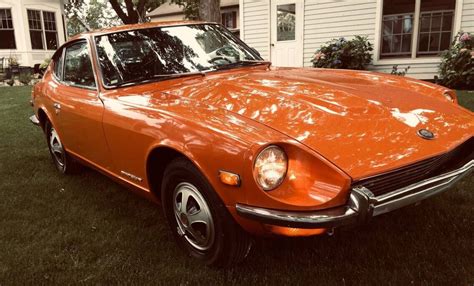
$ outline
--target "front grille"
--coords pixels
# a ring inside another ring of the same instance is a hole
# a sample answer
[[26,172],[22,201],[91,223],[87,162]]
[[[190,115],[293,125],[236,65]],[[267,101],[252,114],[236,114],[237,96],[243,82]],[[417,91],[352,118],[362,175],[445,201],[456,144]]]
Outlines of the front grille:
[[428,178],[457,169],[461,167],[469,161],[474,159],[474,137],[471,138],[451,151],[441,155],[426,159],[390,172],[353,182],[353,187],[360,186],[366,187],[368,189],[375,195],[381,195],[404,187]]

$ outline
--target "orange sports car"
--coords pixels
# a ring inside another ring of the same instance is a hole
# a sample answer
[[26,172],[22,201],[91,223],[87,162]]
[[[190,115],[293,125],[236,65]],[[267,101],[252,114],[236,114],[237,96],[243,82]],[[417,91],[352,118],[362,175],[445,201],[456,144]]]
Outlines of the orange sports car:
[[125,26],[85,33],[75,37],[57,50],[42,80],[33,88],[32,101],[35,114],[29,120],[43,128],[54,164],[61,173],[71,173],[81,164],[88,165],[126,185],[144,196],[162,204],[166,219],[180,246],[191,255],[210,265],[229,265],[243,259],[252,247],[251,235],[275,234],[289,236],[303,236],[327,233],[343,225],[363,223],[371,218],[420,201],[448,189],[474,168],[474,114],[458,105],[455,93],[443,87],[412,79],[364,71],[332,70],[305,68],[278,68],[263,60],[257,51],[249,47],[220,25],[203,22],[168,22]]

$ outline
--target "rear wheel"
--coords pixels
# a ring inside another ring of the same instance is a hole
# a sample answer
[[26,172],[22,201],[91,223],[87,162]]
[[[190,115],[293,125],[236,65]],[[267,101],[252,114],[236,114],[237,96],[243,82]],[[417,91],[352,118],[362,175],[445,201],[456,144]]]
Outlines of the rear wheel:
[[162,199],[164,211],[169,225],[182,249],[188,254],[211,266],[223,267],[235,264],[243,260],[249,252],[252,242],[251,237],[240,228],[235,222],[220,199],[205,178],[191,162],[184,158],[178,158],[170,163],[165,171],[162,186]]
[[64,174],[68,174],[75,173],[80,169],[80,164],[68,155],[56,130],[48,120],[45,124],[45,130],[48,147],[53,161],[58,171]]

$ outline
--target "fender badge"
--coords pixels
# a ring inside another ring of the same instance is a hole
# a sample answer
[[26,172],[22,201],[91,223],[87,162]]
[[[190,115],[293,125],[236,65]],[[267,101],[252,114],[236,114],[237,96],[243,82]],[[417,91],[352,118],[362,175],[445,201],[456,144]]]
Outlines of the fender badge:
[[434,133],[426,129],[420,129],[417,131],[417,135],[424,139],[429,140],[431,140],[435,138],[435,137]]

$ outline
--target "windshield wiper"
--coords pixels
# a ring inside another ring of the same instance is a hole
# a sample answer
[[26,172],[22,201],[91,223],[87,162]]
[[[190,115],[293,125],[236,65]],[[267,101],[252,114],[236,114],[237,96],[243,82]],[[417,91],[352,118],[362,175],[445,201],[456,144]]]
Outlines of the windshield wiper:
[[201,71],[197,71],[199,72],[178,73],[172,74],[157,74],[143,78],[139,79],[134,79],[126,81],[114,85],[111,87],[120,87],[138,84],[141,83],[145,83],[174,78],[178,78],[185,77],[200,75],[201,76],[205,76],[205,73]]
[[216,67],[215,70],[220,70],[229,69],[237,67],[246,66],[262,65],[266,65],[270,66],[271,64],[271,62],[270,61],[252,60],[240,60],[233,63],[231,63],[219,66]]

